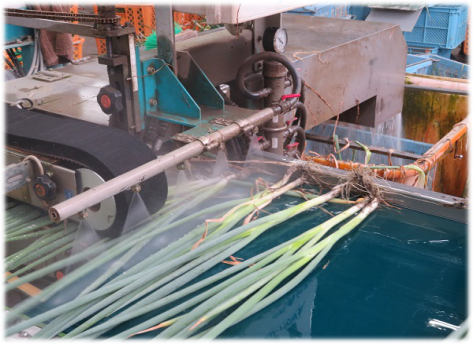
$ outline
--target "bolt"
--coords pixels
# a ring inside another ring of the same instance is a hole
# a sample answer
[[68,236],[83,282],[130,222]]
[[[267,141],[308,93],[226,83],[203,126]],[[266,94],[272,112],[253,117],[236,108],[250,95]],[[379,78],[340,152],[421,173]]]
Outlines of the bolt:
[[141,190],[141,186],[138,184],[135,185],[130,188],[131,191],[135,193],[139,193]]
[[149,101],[150,106],[156,106],[158,102],[157,101],[155,98],[151,98]]
[[149,66],[147,69],[147,73],[149,74],[153,74],[155,71],[155,70],[154,66]]
[[178,163],[177,168],[179,170],[184,170],[185,168],[185,163],[183,162],[179,164]]
[[20,337],[27,338],[25,337],[30,337],[30,335],[28,331],[21,331],[19,334]]
[[84,210],[78,213],[79,219],[86,219],[88,217],[88,213]]
[[463,155],[455,155],[454,158],[457,159],[462,159],[463,157]]

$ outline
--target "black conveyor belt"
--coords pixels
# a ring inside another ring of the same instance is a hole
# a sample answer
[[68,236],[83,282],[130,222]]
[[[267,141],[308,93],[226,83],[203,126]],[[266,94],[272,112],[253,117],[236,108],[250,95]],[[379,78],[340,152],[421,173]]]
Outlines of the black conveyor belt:
[[[121,130],[114,128],[69,118],[21,109],[6,105],[6,139],[7,145],[46,155],[50,155],[78,162],[97,173],[106,181],[157,158],[155,154],[139,139]],[[167,197],[167,182],[165,172],[141,183],[142,189],[140,193],[150,213],[154,213],[162,207]],[[131,191],[126,191],[115,196],[118,211],[115,222],[111,229],[115,231],[124,223],[132,193]]]

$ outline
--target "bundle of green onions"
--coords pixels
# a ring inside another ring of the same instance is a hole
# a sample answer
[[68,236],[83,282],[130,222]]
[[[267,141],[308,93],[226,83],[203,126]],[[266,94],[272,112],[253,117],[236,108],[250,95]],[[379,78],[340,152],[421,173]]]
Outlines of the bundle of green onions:
[[[19,205],[14,202],[8,202],[5,219],[5,242],[15,242],[36,239],[35,241],[20,252],[13,254],[6,258],[5,266],[6,271],[15,270],[20,266],[24,267],[14,272],[17,274],[22,274],[40,265],[59,254],[64,252],[71,248],[74,240],[77,225],[71,222],[67,227],[63,225],[55,225],[48,216],[44,215],[38,210],[28,205]],[[7,275],[6,280],[11,279],[15,275]]]
[[[352,202],[353,206],[323,223],[288,241],[244,261],[234,261],[232,266],[202,280],[202,275],[230,257],[275,226],[329,201],[342,202],[337,198],[347,186],[348,182],[338,185],[323,195],[309,195],[294,190],[305,182],[303,176],[290,181],[291,171],[282,180],[250,197],[219,203],[184,217],[186,211],[211,199],[239,176],[235,175],[209,180],[189,183],[185,197],[176,190],[171,189],[172,201],[151,221],[117,239],[105,240],[80,253],[28,274],[7,284],[6,291],[11,290],[68,265],[79,262],[89,255],[97,253],[96,257],[49,286],[38,295],[30,298],[13,308],[7,316],[7,322],[11,322],[42,302],[108,263],[108,266],[79,295],[70,301],[8,328],[6,332],[8,336],[31,326],[46,323],[34,338],[50,338],[64,332],[64,338],[96,338],[128,321],[163,307],[165,311],[131,328],[122,330],[114,338],[126,338],[139,333],[165,328],[157,337],[164,338],[215,338],[232,325],[248,317],[272,303],[291,290],[310,274],[338,240],[354,229],[378,206],[378,200],[369,196]],[[143,249],[164,235],[183,227],[188,229],[187,233],[138,261],[134,259]],[[275,213],[262,216],[264,207],[283,194],[304,197],[306,201]],[[205,215],[207,220],[192,229],[192,220]],[[351,217],[351,219],[329,235],[330,230]],[[184,198],[189,201],[185,204],[181,203]],[[29,271],[21,268],[21,274]]]

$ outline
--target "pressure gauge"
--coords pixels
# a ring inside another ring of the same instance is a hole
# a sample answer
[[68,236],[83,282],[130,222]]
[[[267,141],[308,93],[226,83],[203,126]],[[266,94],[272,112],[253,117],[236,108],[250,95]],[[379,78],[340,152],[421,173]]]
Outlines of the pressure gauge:
[[270,51],[274,52],[281,53],[285,52],[287,45],[288,41],[288,37],[286,29],[274,27],[270,27],[265,30],[263,37],[263,46],[266,51]]

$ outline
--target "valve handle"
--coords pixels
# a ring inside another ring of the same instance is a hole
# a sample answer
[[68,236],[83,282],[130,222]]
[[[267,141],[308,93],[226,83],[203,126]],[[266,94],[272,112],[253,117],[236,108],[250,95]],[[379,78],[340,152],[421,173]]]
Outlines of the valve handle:
[[286,99],[292,98],[296,98],[301,97],[301,94],[290,94],[286,95],[283,95],[281,98],[282,102],[283,101]]

